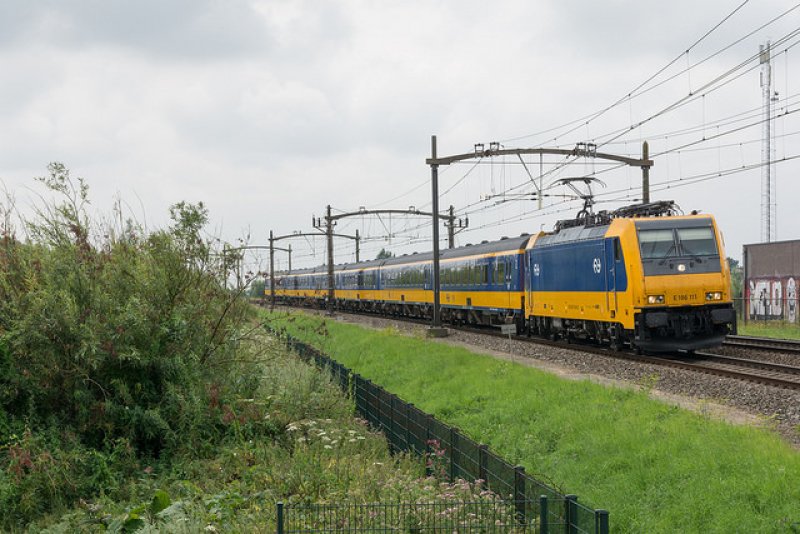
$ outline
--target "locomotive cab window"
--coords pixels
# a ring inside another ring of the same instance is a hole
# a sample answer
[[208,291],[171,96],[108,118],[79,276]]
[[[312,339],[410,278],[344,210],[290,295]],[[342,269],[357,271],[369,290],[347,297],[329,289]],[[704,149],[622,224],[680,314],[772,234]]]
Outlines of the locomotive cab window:
[[677,234],[681,249],[682,255],[695,256],[711,256],[717,254],[717,248],[713,229],[709,227],[703,227],[699,228],[683,228],[677,229]]
[[639,237],[642,259],[659,259],[677,255],[677,250],[672,229],[655,229],[651,230],[639,230]]

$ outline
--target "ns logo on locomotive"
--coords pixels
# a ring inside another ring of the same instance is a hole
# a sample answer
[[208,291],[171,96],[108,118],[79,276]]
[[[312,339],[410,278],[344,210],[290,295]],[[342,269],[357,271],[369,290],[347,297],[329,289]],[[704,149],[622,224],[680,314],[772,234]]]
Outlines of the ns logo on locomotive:
[[[552,338],[564,337],[596,340],[618,348],[628,345],[638,350],[653,351],[695,350],[719,345],[728,333],[736,332],[736,321],[722,239],[714,218],[709,215],[679,215],[674,203],[667,201],[624,207],[612,212],[591,213],[582,211],[576,219],[558,221],[553,232],[542,232],[441,251],[440,261],[441,320],[455,324],[497,325],[515,323],[520,331]],[[432,252],[335,266],[335,303],[336,309],[422,318],[432,317]],[[323,305],[328,297],[327,267],[319,267],[276,274],[276,298],[282,301],[307,305]]]

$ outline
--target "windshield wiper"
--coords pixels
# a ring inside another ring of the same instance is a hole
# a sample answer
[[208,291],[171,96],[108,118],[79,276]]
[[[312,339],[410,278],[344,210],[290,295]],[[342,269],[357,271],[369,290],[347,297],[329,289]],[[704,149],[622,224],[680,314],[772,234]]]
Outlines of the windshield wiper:
[[670,256],[670,253],[674,250],[676,250],[676,245],[674,241],[667,251],[664,255],[662,260],[659,263],[659,265],[663,265]]

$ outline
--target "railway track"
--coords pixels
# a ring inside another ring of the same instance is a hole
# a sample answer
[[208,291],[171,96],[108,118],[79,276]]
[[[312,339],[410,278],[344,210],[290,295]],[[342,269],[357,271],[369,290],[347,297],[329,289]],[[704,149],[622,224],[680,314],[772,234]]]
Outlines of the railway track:
[[787,389],[800,390],[800,367],[729,356],[725,356],[706,352],[698,352],[682,360],[672,359],[666,360],[677,362],[682,368],[764,384]]
[[[517,335],[511,339],[539,344],[588,352],[614,358],[713,375],[773,386],[784,389],[800,390],[800,367],[703,352],[697,352],[692,355],[677,353],[662,355],[654,355],[636,354],[633,350],[614,351],[605,347],[582,342],[553,341],[540,338]],[[449,327],[451,329],[478,334],[504,338],[509,337],[496,331],[470,327]]]
[[796,340],[777,339],[735,335],[732,335],[727,337],[723,344],[724,347],[742,348],[754,350],[762,350],[774,352],[793,353],[800,354],[800,341]]

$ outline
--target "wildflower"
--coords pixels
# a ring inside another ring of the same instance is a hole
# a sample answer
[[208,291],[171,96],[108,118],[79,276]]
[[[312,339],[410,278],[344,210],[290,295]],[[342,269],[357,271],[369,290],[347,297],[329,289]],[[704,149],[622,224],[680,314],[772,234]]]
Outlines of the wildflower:
[[352,438],[348,440],[348,442],[353,443],[354,443],[358,440]]
[[357,439],[360,440],[364,440],[367,439],[363,436],[357,436]]
[[331,449],[334,448],[330,445],[324,445],[324,448],[327,449]]

